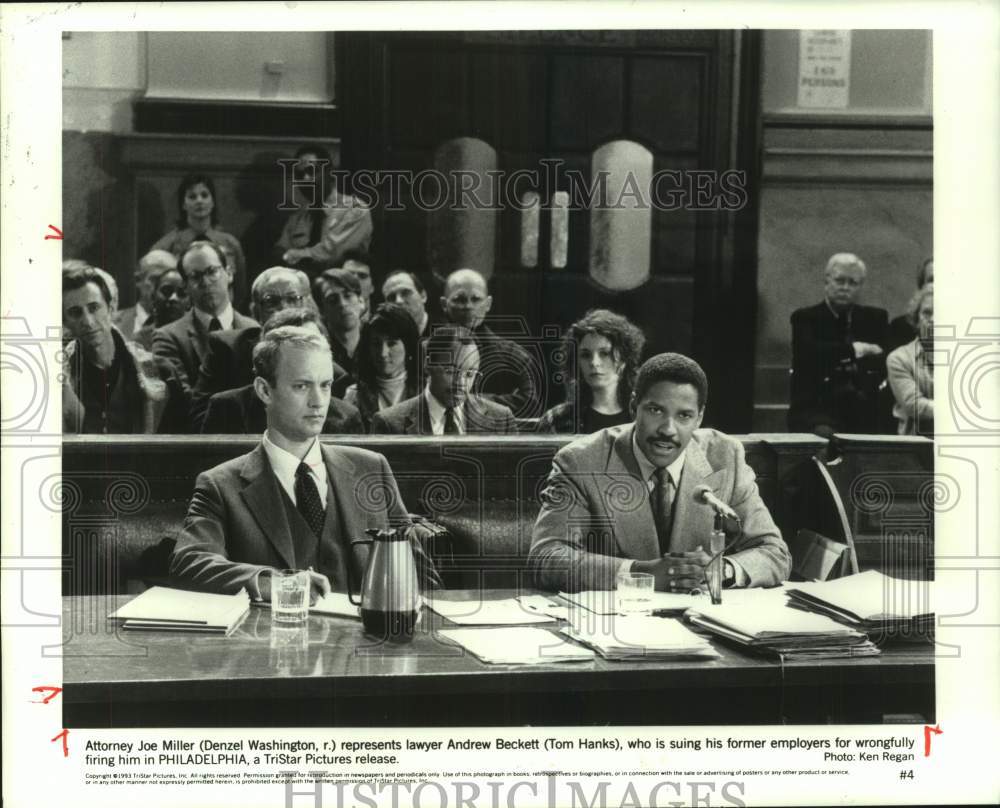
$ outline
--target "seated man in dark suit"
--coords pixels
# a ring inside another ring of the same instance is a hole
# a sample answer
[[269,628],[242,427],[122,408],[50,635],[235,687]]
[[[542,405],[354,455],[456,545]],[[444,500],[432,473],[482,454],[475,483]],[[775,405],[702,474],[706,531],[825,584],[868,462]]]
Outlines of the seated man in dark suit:
[[865,281],[866,267],[858,257],[849,253],[839,253],[830,258],[825,271],[825,300],[814,306],[797,310],[792,315],[792,370],[789,427],[792,431],[811,432],[827,437],[836,432],[872,433],[879,430],[878,390],[886,378],[885,352],[888,318],[886,310],[856,304],[856,299]]
[[233,270],[229,267],[224,251],[212,241],[193,241],[177,263],[188,289],[193,308],[177,320],[156,330],[153,339],[153,353],[170,361],[183,388],[189,407],[193,387],[197,380],[200,367],[207,351],[208,333],[225,329],[241,329],[257,325],[256,321],[235,311],[230,302],[229,289],[233,282]]
[[516,424],[510,408],[471,393],[479,372],[479,353],[476,341],[467,330],[453,327],[437,327],[423,346],[423,371],[427,380],[425,389],[415,396],[374,414],[372,418],[372,434],[444,435],[448,434],[491,433],[510,434],[516,432]]
[[382,295],[385,302],[401,305],[407,310],[417,325],[419,337],[429,336],[430,317],[426,309],[428,299],[428,295],[422,282],[417,274],[403,269],[396,269],[389,273],[382,285]]
[[277,266],[265,270],[255,279],[251,288],[251,311],[256,323],[248,327],[220,330],[208,335],[206,348],[192,392],[191,417],[196,429],[200,431],[209,399],[215,393],[240,387],[251,383],[253,379],[252,351],[260,337],[261,329],[257,323],[263,324],[273,313],[290,308],[300,308],[312,304],[308,276],[300,270]]
[[[210,398],[202,425],[202,433],[207,434],[258,434],[266,428],[266,411],[263,403],[255,391],[254,384],[250,384],[213,394]],[[357,408],[338,398],[331,396],[327,417],[322,432],[329,434],[360,434],[364,432],[362,417]],[[287,326],[294,326],[306,328],[328,338],[317,311],[312,308],[281,309],[269,317],[260,331],[261,338],[274,329]],[[335,378],[344,372],[334,364]]]
[[715,510],[695,500],[699,489],[707,489],[726,506],[727,547],[724,557],[723,584],[732,587],[774,586],[787,578],[791,565],[789,552],[758,491],[753,470],[746,464],[742,443],[713,429],[701,429],[709,382],[699,365],[683,355],[668,353],[652,357],[640,367],[630,405],[635,420],[632,424],[609,427],[568,444],[556,454],[533,531],[529,562],[539,586],[556,591],[604,590],[615,588],[618,574],[631,571],[652,573],[657,590],[686,592],[704,583]]
[[509,408],[518,417],[538,417],[544,410],[544,402],[540,400],[537,382],[543,370],[527,351],[515,342],[496,333],[487,324],[487,316],[491,310],[493,301],[483,276],[475,269],[458,269],[447,277],[440,303],[449,323],[471,330],[479,349],[480,363],[480,392],[483,397]]
[[[328,342],[314,331],[288,326],[268,332],[254,350],[255,390],[266,408],[267,426],[260,444],[252,451],[200,474],[171,559],[171,574],[187,587],[230,594],[245,588],[253,598],[270,599],[270,574],[276,569],[309,570],[314,596],[347,589],[349,569],[359,578],[367,560],[367,549],[351,549],[350,541],[364,536],[366,529],[396,527],[410,522],[391,470],[383,456],[359,448],[322,446],[318,438],[326,418],[334,372]],[[440,580],[411,530],[411,541],[425,585],[435,586]]]

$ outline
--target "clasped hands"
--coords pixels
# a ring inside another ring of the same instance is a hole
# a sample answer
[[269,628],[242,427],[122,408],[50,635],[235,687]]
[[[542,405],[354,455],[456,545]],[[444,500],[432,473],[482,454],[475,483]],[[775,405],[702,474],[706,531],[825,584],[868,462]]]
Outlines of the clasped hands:
[[694,551],[671,553],[667,553],[657,559],[645,561],[633,561],[631,572],[640,572],[651,573],[654,577],[654,590],[661,591],[688,593],[706,583],[706,567],[713,558],[699,545]]

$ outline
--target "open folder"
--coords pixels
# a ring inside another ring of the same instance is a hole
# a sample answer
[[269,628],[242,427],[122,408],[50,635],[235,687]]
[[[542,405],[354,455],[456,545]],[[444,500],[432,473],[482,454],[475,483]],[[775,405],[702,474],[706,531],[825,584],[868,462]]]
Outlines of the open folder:
[[189,631],[229,634],[242,620],[250,610],[250,599],[245,589],[233,595],[227,595],[198,592],[155,586],[147,590],[111,614],[108,618],[121,621],[124,629],[134,630]]

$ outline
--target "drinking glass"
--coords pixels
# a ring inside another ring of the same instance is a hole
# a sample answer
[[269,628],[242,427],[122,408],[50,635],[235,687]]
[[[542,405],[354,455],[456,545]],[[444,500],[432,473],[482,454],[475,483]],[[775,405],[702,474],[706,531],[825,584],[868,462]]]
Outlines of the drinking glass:
[[633,615],[638,614],[649,615],[652,611],[652,600],[654,588],[654,576],[650,573],[627,572],[620,574],[617,578],[617,612],[624,615]]
[[298,624],[303,622],[308,618],[310,579],[308,571],[290,570],[280,570],[271,574],[271,595],[272,617],[275,622],[286,624]]

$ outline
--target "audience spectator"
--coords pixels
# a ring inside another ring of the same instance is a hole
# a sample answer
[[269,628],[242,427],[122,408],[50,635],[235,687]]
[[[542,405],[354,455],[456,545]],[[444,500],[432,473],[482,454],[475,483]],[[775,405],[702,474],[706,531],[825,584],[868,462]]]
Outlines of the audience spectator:
[[837,431],[871,433],[878,430],[877,390],[885,378],[885,344],[888,321],[886,310],[856,304],[856,299],[865,282],[866,266],[857,256],[850,253],[837,253],[830,258],[825,269],[825,300],[814,306],[797,310],[792,315],[792,352],[791,405],[789,411],[789,426],[792,431],[808,431],[827,437]]
[[446,317],[451,324],[471,330],[479,350],[481,382],[479,392],[483,397],[508,407],[519,417],[536,417],[541,407],[536,380],[542,373],[527,352],[511,340],[498,336],[484,322],[492,306],[492,299],[485,280],[479,272],[466,268],[457,270],[448,276],[441,302]]
[[893,412],[898,421],[899,434],[908,435],[918,434],[933,436],[934,427],[933,332],[933,283],[927,283],[912,296],[907,315],[918,334],[913,341],[892,351],[887,358],[888,379],[896,402]]
[[424,285],[416,274],[403,269],[397,269],[390,273],[385,280],[382,287],[382,295],[385,302],[403,306],[414,320],[417,326],[419,336],[423,337],[427,335],[430,318],[426,309],[428,298]]
[[[208,335],[205,352],[200,365],[197,380],[192,390],[191,417],[195,430],[199,430],[210,395],[249,384],[253,381],[252,351],[260,338],[261,328],[256,323],[242,328],[216,331]],[[276,312],[289,308],[316,307],[309,292],[309,278],[301,271],[279,266],[266,269],[256,277],[251,289],[251,312],[257,323],[263,323]],[[335,367],[341,376],[345,371]]]
[[324,148],[310,144],[300,147],[295,154],[293,196],[297,208],[289,217],[275,246],[276,257],[283,263],[303,270],[313,279],[325,269],[341,266],[346,254],[352,250],[369,251],[373,230],[370,212],[363,203],[342,191],[330,171],[332,164],[329,152]]
[[[888,331],[886,350],[887,354],[898,348],[911,342],[919,335],[913,324],[910,312],[908,311],[890,321]],[[921,290],[925,285],[933,282],[934,274],[934,263],[933,258],[926,258],[920,266],[917,275],[917,291]]]
[[235,311],[229,299],[229,289],[233,281],[232,271],[220,246],[213,241],[194,241],[180,258],[179,268],[185,280],[193,308],[177,320],[156,330],[153,337],[153,352],[171,362],[182,385],[186,399],[185,404],[190,407],[191,393],[207,350],[208,334],[222,329],[245,328],[256,325],[256,321]]
[[[256,392],[253,381],[245,385],[213,394],[209,399],[201,431],[210,434],[261,434],[267,426],[266,408]],[[265,341],[269,333],[288,326],[299,327],[329,338],[316,310],[310,307],[279,309],[266,320],[260,331],[260,339],[255,346]],[[322,432],[330,434],[358,434],[364,431],[361,416],[355,407],[335,397],[331,396]]]
[[207,240],[219,245],[227,255],[227,263],[231,269],[233,280],[229,295],[238,311],[246,311],[247,297],[247,273],[245,256],[239,240],[231,234],[218,227],[219,213],[214,183],[209,176],[202,174],[190,174],[182,178],[177,191],[178,217],[174,228],[154,243],[150,250],[165,250],[180,258],[194,241]]
[[363,302],[360,283],[352,273],[344,269],[335,268],[324,271],[313,284],[313,290],[329,334],[334,362],[345,370],[349,378],[343,379],[343,386],[336,389],[341,390],[357,380],[357,349],[361,339]]
[[63,327],[71,338],[64,350],[64,365],[62,395],[63,431],[69,433],[150,433],[174,430],[173,422],[177,413],[179,389],[167,363],[158,361],[140,346],[127,340],[112,322],[112,296],[104,274],[89,266],[76,264],[62,276],[62,305]]
[[604,428],[630,422],[629,403],[645,340],[641,330],[624,317],[608,310],[594,309],[570,326],[565,336],[563,354],[566,358],[563,368],[568,400],[546,411],[539,424],[539,432],[590,434]]
[[146,320],[144,326],[135,334],[135,341],[151,352],[156,329],[172,323],[182,317],[190,309],[190,299],[185,281],[179,270],[175,267],[164,271],[151,271],[147,277],[153,279],[153,304],[152,313]]
[[383,302],[365,327],[358,350],[357,382],[349,386],[343,399],[359,408],[366,431],[370,429],[372,415],[415,396],[417,391],[418,375],[416,368],[419,338],[416,326],[407,310],[399,305]]
[[433,435],[481,433],[511,434],[517,431],[513,414],[509,408],[473,394],[473,387],[479,375],[479,352],[475,338],[467,329],[446,326],[436,328],[431,337],[424,341],[423,366],[426,385],[422,393],[372,415],[372,434],[414,434]]
[[371,314],[371,299],[374,289],[371,270],[370,259],[367,252],[359,250],[349,250],[344,256],[342,268],[350,272],[358,279],[361,289],[361,294],[364,304],[363,321],[367,322]]
[[164,250],[153,250],[140,259],[133,277],[136,291],[136,305],[119,310],[115,318],[115,324],[128,339],[135,339],[148,320],[152,320],[155,303],[154,288],[159,276],[169,269],[176,269],[177,259],[174,255]]

